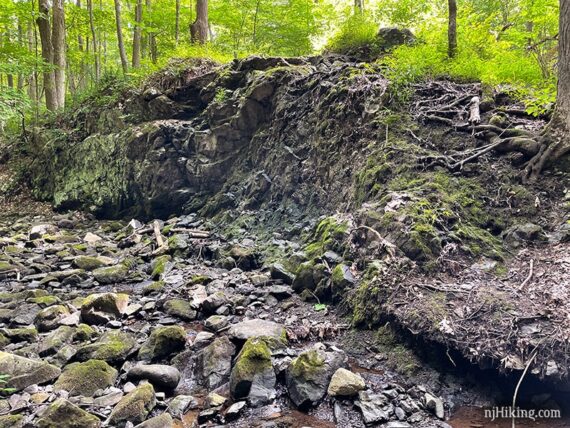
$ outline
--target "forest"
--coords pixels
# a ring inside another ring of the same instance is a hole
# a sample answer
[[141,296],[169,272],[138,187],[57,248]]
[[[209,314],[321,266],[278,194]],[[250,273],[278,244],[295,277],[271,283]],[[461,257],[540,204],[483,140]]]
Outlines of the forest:
[[464,428],[570,428],[570,11],[570,0],[77,0],[0,0],[0,428]]

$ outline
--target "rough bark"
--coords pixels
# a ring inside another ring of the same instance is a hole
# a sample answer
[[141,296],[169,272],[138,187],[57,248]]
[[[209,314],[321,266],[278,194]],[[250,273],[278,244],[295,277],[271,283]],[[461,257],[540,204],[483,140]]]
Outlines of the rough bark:
[[66,52],[65,21],[64,0],[55,0],[53,4],[52,42],[53,46],[53,63],[55,67],[55,87],[57,99],[57,108],[64,108],[65,104],[66,86]]
[[141,26],[142,20],[142,0],[137,0],[135,8],[135,23],[133,37],[132,65],[133,68],[140,68],[141,52],[141,48],[142,30]]
[[57,99],[55,78],[55,74],[52,67],[53,61],[53,50],[50,23],[50,13],[51,5],[49,0],[39,0],[39,15],[37,19],[38,30],[40,35],[42,58],[44,62],[44,67],[43,78],[46,108],[51,111],[57,110],[58,103]]
[[124,43],[122,32],[122,28],[121,7],[120,0],[114,0],[115,11],[116,25],[118,46],[119,52],[122,68],[124,73],[128,73],[128,63]]
[[87,6],[89,18],[89,23],[91,34],[93,46],[94,59],[95,71],[95,80],[98,81],[100,77],[100,67],[99,50],[98,46],[96,30],[95,29],[94,18],[92,0],[87,0]]
[[209,27],[208,22],[208,0],[197,0],[196,5],[196,19],[191,25],[190,29],[191,35],[191,39],[192,43],[205,44],[208,40]]
[[457,50],[457,5],[456,0],[448,0],[448,12],[449,16],[448,29],[448,56],[451,58],[455,57]]
[[181,7],[180,0],[176,0],[176,4],[175,27],[175,42],[177,46],[179,41],[180,25],[180,9]]

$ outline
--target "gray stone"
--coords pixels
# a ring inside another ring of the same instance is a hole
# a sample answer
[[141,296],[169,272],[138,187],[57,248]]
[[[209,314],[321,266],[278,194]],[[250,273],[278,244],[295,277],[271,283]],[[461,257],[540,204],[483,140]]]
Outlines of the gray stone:
[[157,388],[170,390],[176,388],[180,380],[181,375],[178,369],[174,367],[165,365],[153,364],[149,365],[139,364],[129,370],[127,374],[127,378],[133,380],[139,380],[143,379],[147,380]]
[[361,376],[343,368],[339,368],[333,375],[327,390],[328,394],[332,396],[354,396],[358,394],[358,392],[366,388],[364,380]]
[[386,396],[380,394],[376,394],[360,391],[359,394],[359,398],[355,403],[356,406],[360,408],[364,420],[366,424],[374,424],[389,421],[390,416],[384,408],[389,402]]
[[40,360],[35,360],[19,356],[5,352],[0,352],[0,373],[8,376],[8,382],[6,386],[10,388],[14,388],[18,391],[22,390],[30,385],[47,383],[56,379],[61,374],[61,370],[57,367]]
[[270,321],[259,319],[255,319],[251,320],[248,320],[232,325],[228,332],[229,337],[234,340],[245,341],[250,338],[259,337],[268,337],[286,343],[286,332],[284,327],[280,324]]

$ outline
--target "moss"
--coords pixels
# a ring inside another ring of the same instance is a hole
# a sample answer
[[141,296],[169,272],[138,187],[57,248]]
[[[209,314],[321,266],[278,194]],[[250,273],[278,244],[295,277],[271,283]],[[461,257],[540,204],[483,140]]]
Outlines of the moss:
[[72,247],[74,250],[79,252],[83,252],[87,251],[88,247],[87,244],[81,243],[80,244],[76,244],[72,245]]
[[16,246],[11,245],[4,247],[4,251],[6,254],[10,254],[12,255],[17,254],[21,254],[25,252],[25,249]]
[[158,293],[162,291],[165,285],[164,281],[154,281],[143,289],[143,295],[147,295],[154,294]]
[[308,258],[311,259],[322,256],[326,251],[330,250],[342,253],[344,248],[344,242],[348,228],[348,224],[345,222],[339,222],[337,218],[333,217],[327,217],[319,223],[309,240],[309,244],[305,248]]
[[301,353],[300,355],[291,362],[290,369],[291,376],[306,379],[311,379],[317,371],[318,372],[325,364],[325,356],[316,349],[312,349]]
[[131,350],[135,347],[136,341],[134,337],[126,332],[118,331],[107,331],[97,342],[85,346],[79,349],[75,357],[78,361],[85,361],[92,359],[102,360],[112,364],[122,363],[126,358]]
[[82,323],[77,326],[74,333],[73,340],[76,341],[83,342],[87,341],[91,339],[96,335],[96,331],[91,326]]
[[43,308],[57,304],[61,303],[60,299],[54,296],[43,296],[41,297],[36,297],[27,299],[27,302],[34,303],[38,305]]
[[237,358],[231,373],[230,382],[230,388],[234,399],[238,399],[247,397],[252,381],[256,374],[263,373],[272,370],[271,351],[264,339],[260,338],[250,338],[245,343]]
[[138,355],[141,360],[154,360],[169,356],[173,353],[178,352],[184,349],[186,342],[186,332],[181,326],[167,326],[165,327],[158,327],[153,330],[150,336],[140,349]]
[[5,335],[13,342],[19,342],[23,341],[30,342],[37,342],[39,339],[38,330],[34,327],[24,327],[20,328],[8,329],[4,330]]
[[120,264],[115,266],[98,268],[93,271],[93,275],[97,281],[103,284],[109,284],[122,282],[127,276],[129,272],[129,268],[122,264]]
[[90,271],[106,266],[109,264],[107,260],[98,257],[90,256],[80,256],[75,258],[73,262],[74,266],[78,268],[83,270]]
[[106,388],[113,385],[118,376],[118,372],[104,361],[98,360],[89,360],[83,363],[74,363],[67,366],[55,384],[55,391],[63,390],[67,391],[72,395],[92,396],[97,390]]
[[158,257],[154,259],[151,265],[152,270],[151,277],[156,280],[160,279],[161,276],[165,271],[167,263],[171,261],[171,256],[169,255],[164,255]]
[[422,367],[421,362],[417,356],[397,338],[397,336],[393,329],[387,324],[377,329],[374,343],[380,351],[379,353],[385,358],[385,365],[405,376],[411,376],[417,374]]
[[194,275],[191,279],[191,283],[192,285],[199,284],[205,285],[211,282],[212,280],[209,276],[205,275]]
[[196,319],[197,313],[192,307],[190,302],[185,300],[179,299],[172,299],[164,302],[164,309],[167,314],[178,317],[185,320],[191,321]]
[[4,416],[0,416],[0,428],[18,428],[22,426],[23,426],[23,422],[24,416],[22,415],[2,415]]
[[123,397],[113,410],[109,418],[110,422],[114,425],[123,426],[128,421],[137,424],[143,422],[156,404],[154,389],[150,383],[142,383],[134,390]]
[[35,423],[38,428],[72,428],[76,427],[89,428],[97,428],[101,426],[101,421],[96,416],[92,415],[66,400],[61,398],[53,402]]
[[3,272],[13,271],[14,270],[18,268],[16,266],[4,261],[0,261],[0,273]]
[[109,221],[104,224],[102,228],[103,231],[109,233],[114,233],[118,232],[125,227],[123,223],[119,221]]

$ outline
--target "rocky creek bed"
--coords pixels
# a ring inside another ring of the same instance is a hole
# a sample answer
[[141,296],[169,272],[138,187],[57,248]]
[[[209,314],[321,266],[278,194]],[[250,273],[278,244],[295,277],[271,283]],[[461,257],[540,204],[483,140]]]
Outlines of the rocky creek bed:
[[[367,347],[365,336],[359,336],[330,308],[321,309],[302,301],[292,290],[288,273],[277,266],[264,270],[255,260],[254,242],[226,242],[206,231],[202,222],[191,216],[145,225],[141,223],[96,222],[79,215],[62,215],[49,218],[21,218],[0,224],[0,308],[1,332],[0,372],[8,377],[5,387],[12,388],[0,402],[0,427],[121,427],[270,426],[356,427],[374,424],[386,427],[447,427],[445,402],[425,385],[414,384],[385,369],[381,358]],[[170,234],[168,250],[158,244]]]

